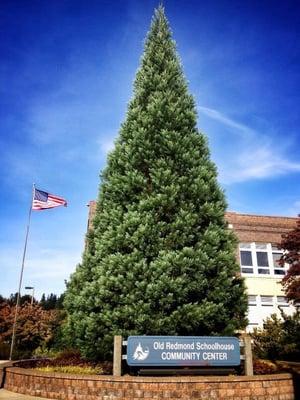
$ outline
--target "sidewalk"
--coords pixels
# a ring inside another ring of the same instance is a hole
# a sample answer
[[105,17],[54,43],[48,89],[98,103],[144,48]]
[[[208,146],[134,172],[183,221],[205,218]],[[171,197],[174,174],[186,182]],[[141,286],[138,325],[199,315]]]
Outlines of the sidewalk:
[[4,389],[0,389],[0,400],[47,400],[47,399],[39,397],[35,397],[27,395],[24,395],[16,393],[11,392]]

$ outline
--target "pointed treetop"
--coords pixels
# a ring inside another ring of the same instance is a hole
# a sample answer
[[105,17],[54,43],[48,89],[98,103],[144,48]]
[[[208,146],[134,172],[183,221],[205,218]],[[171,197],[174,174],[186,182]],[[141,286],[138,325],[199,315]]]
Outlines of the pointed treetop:
[[186,95],[193,104],[193,97],[189,94],[187,82],[184,75],[181,61],[176,49],[176,44],[172,37],[172,32],[170,28],[168,20],[165,14],[164,6],[161,4],[155,9],[150,28],[145,41],[144,53],[142,55],[140,67],[138,70],[134,84],[134,91],[135,99],[132,103],[134,106],[136,101],[140,103],[142,99],[144,103],[147,98],[150,102],[154,100],[153,96],[156,98],[162,96],[171,90],[175,90],[177,98],[180,99],[181,95]]
[[[150,35],[152,33],[151,32],[156,33],[168,32],[171,37],[172,34],[170,28],[169,23],[165,14],[165,10],[163,5],[161,4],[154,10],[154,14],[152,18],[150,30]],[[149,40],[149,34],[148,36],[147,40],[148,38]]]

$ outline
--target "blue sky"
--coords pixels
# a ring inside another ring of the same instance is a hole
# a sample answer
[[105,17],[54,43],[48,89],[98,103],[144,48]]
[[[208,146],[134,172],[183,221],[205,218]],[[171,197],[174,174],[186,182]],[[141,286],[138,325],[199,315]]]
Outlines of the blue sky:
[[[86,2],[82,0],[3,0],[0,9],[0,157],[1,163],[0,182],[1,198],[0,221],[0,294],[7,295],[17,290],[33,181],[38,188],[66,197],[69,207],[33,213],[26,260],[23,286],[35,286],[37,294],[64,291],[64,283],[81,259],[87,222],[87,202],[97,197],[100,171],[105,165],[107,152],[111,150],[120,125],[124,119],[128,102],[132,96],[132,85],[143,49],[143,43],[157,1],[125,0],[90,0]],[[295,216],[300,212],[299,106],[300,102],[300,3],[296,1],[263,1],[217,0],[210,2],[168,0],[164,2],[191,91],[197,102],[199,129],[208,136],[213,160],[217,164],[220,182],[227,194],[229,209],[246,213]]]

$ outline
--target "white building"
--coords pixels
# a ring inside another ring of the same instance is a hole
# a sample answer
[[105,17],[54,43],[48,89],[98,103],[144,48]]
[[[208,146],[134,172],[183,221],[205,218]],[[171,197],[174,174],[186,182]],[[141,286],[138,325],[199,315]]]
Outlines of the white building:
[[278,262],[283,252],[277,248],[277,244],[281,242],[281,235],[296,228],[297,218],[279,217],[264,216],[241,214],[233,212],[228,212],[225,217],[239,239],[239,246],[237,255],[241,268],[241,273],[245,278],[248,295],[248,303],[249,307],[248,314],[249,324],[248,329],[251,330],[255,327],[260,327],[265,319],[273,313],[280,315],[279,305],[287,315],[294,312],[295,308],[287,302],[282,289],[281,280],[286,272],[288,265],[281,267]]

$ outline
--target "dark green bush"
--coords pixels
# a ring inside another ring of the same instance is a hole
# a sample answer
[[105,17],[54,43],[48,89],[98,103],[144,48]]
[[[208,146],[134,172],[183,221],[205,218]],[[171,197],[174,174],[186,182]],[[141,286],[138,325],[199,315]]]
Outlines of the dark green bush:
[[0,359],[5,360],[9,358],[10,348],[9,344],[0,342]]

